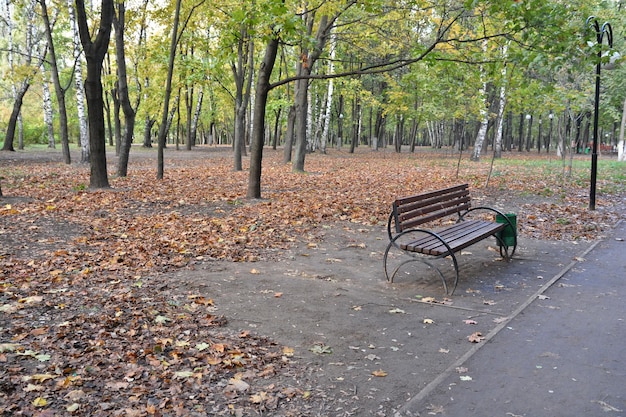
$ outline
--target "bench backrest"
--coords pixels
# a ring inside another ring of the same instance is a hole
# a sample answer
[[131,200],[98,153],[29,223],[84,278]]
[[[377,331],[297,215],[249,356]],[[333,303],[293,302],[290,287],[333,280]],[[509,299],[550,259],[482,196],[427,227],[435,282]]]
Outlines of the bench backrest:
[[470,209],[470,198],[468,184],[463,184],[457,186],[402,198],[396,199],[393,204],[393,213],[396,231],[398,233],[422,224],[448,216],[457,213],[461,213]]

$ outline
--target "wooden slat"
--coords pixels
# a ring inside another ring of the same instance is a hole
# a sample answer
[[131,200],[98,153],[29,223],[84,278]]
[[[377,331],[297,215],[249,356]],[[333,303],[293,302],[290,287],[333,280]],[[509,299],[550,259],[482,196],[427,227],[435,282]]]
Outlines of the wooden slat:
[[[458,223],[448,228],[437,232],[446,242],[450,247],[453,252],[457,252],[503,229],[506,225],[502,223],[496,223],[485,221],[476,220],[474,221],[467,221]],[[446,247],[437,239],[432,236],[428,236],[400,246],[405,250],[438,256],[447,253]]]
[[456,186],[397,199],[393,204],[393,213],[396,231],[399,233],[405,230],[451,215],[463,212],[469,210],[471,207],[468,184],[464,184]]
[[[476,223],[478,221],[465,221],[435,232],[446,241],[451,241],[457,238],[471,233],[472,230],[477,228]],[[443,246],[440,240],[431,235],[426,235],[406,245],[408,250],[412,250],[407,247],[412,247],[419,248],[420,252],[424,251],[428,252],[432,248]]]
[[426,216],[419,216],[411,218],[406,219],[403,221],[400,217],[400,231],[406,230],[425,223],[454,214],[470,209],[470,204],[463,204],[461,205],[453,206],[437,212],[430,214]]
[[400,211],[400,213],[409,212],[421,209],[424,210],[429,207],[437,207],[448,202],[454,202],[463,199],[468,202],[469,198],[469,190],[463,190],[452,193],[429,198],[425,198],[409,202],[402,202],[396,201],[396,204]]
[[399,205],[407,204],[412,202],[424,200],[429,198],[451,193],[468,188],[468,183],[444,189],[423,193],[407,197],[401,198],[396,199],[396,203]]

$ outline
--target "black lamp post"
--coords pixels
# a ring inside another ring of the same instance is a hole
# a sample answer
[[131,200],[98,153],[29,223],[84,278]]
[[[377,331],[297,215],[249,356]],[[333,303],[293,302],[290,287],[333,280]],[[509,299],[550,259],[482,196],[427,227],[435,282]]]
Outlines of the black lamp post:
[[598,131],[599,104],[600,98],[600,82],[602,51],[602,42],[606,33],[609,48],[612,48],[613,44],[612,27],[607,21],[600,27],[596,18],[592,16],[586,20],[586,26],[591,27],[595,30],[597,39],[598,46],[596,70],[595,89],[594,111],[593,132],[593,137],[591,161],[590,199],[589,206],[589,210],[595,210],[596,194],[597,168]]

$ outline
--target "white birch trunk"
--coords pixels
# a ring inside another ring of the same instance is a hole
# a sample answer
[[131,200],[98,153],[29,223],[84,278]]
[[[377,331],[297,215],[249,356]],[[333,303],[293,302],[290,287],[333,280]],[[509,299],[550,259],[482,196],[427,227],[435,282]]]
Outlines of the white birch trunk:
[[192,125],[191,129],[193,133],[193,138],[195,139],[197,132],[200,114],[201,113],[203,98],[203,90],[201,86],[200,89],[192,121]]
[[82,49],[75,15],[74,0],[67,0],[71,28],[73,39],[73,54],[75,62],[75,79],[76,101],[80,137],[79,141],[81,149],[81,163],[87,163],[89,160],[89,139],[87,119],[85,105],[85,97],[82,70]]
[[[480,160],[482,149],[486,136],[489,118],[486,96],[487,82],[484,68],[481,64],[480,69],[480,77],[482,85],[479,91],[479,99],[481,104],[480,117],[481,124],[475,141],[474,148],[471,159],[475,161]],[[487,40],[484,40],[482,46],[483,52],[487,53]]]
[[306,110],[307,114],[306,127],[306,131],[307,149],[311,151],[315,151],[315,141],[312,134],[313,124],[313,118],[312,91],[307,96],[307,108]]
[[[331,78],[328,83],[327,100],[324,115],[324,124],[321,139],[321,143],[320,147],[321,152],[326,153],[326,148],[329,134],[332,105],[332,101],[334,89],[333,79]],[[333,30],[330,36],[330,54],[328,66],[328,74],[334,74],[334,61],[336,54],[336,36]]]
[[508,54],[508,42],[502,47],[503,63],[503,67],[501,71],[502,78],[500,90],[500,96],[495,136],[494,141],[494,152],[497,157],[501,157],[502,147],[502,142],[504,118],[506,103],[507,72],[506,61]]
[[625,141],[626,115],[626,98],[624,101],[622,118],[620,127],[619,140],[617,145],[618,157],[618,161],[622,162],[626,161],[626,150]]
[[47,128],[48,140],[48,148],[55,148],[55,144],[53,124],[53,114],[51,93],[50,92],[48,76],[45,69],[45,67],[43,64],[39,67],[42,74],[42,85],[43,107],[44,124],[45,124]]
[[[315,124],[314,133],[314,139],[316,148],[321,150],[322,146],[321,142],[322,140],[321,138],[324,125],[324,119],[325,111],[322,109],[325,108],[323,99],[321,100],[317,114],[317,119]],[[319,101],[316,98],[316,102]],[[318,107],[316,103],[316,108]]]

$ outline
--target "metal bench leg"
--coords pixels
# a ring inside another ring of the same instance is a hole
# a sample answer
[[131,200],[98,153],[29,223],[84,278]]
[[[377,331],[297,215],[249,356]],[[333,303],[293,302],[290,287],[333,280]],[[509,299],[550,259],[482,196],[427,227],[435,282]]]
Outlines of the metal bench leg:
[[[448,255],[452,258],[455,271],[455,276],[454,285],[452,289],[452,291],[449,295],[452,296],[454,293],[458,284],[459,278],[459,268],[458,263],[456,257],[454,253],[451,253]],[[446,289],[446,293],[448,296],[447,286],[446,286],[444,281],[444,286]]]
[[455,272],[455,276],[454,285],[450,293],[448,287],[445,277],[439,268],[426,260],[414,256],[407,252],[402,251],[412,258],[402,262],[395,268],[391,274],[388,273],[387,262],[390,249],[396,245],[390,243],[387,247],[384,254],[383,262],[385,277],[389,283],[393,283],[393,279],[402,266],[412,262],[421,262],[437,272],[441,279],[444,289],[446,295],[453,295],[459,280],[459,269],[456,257],[453,253],[450,255],[453,261]]

